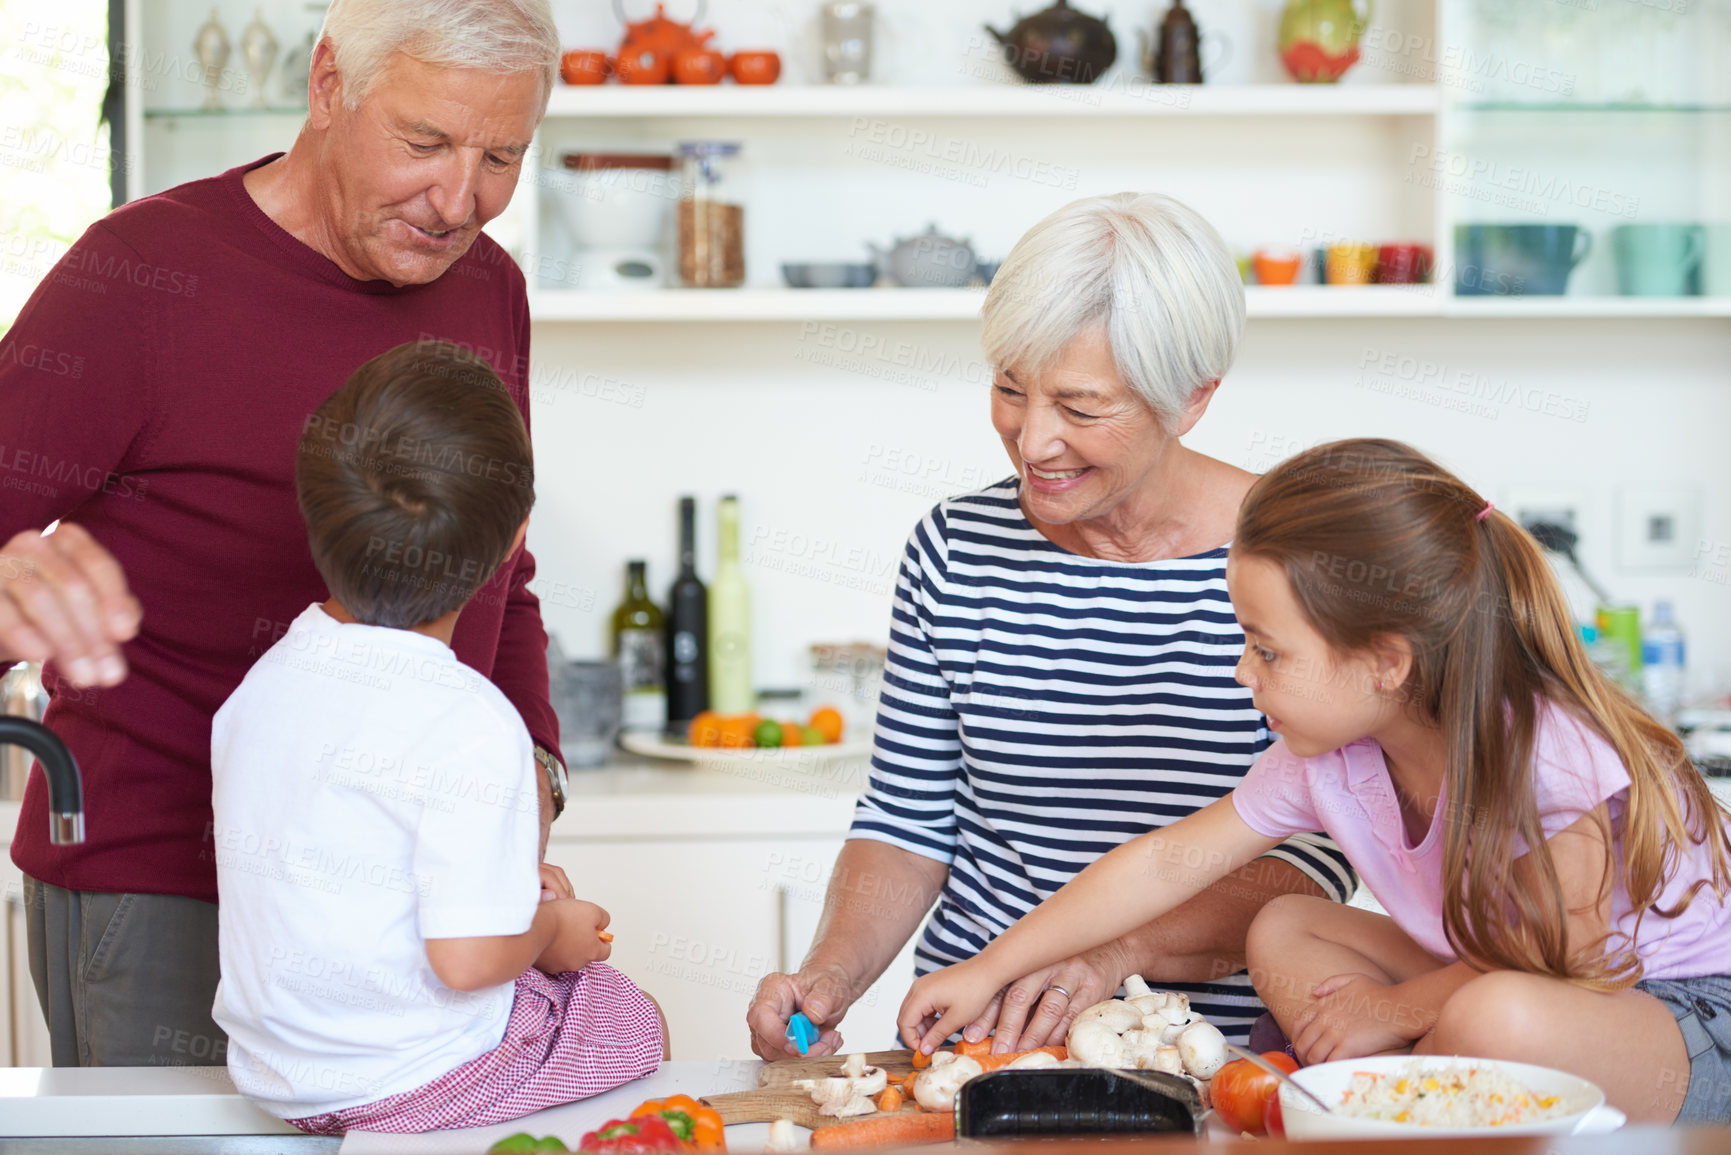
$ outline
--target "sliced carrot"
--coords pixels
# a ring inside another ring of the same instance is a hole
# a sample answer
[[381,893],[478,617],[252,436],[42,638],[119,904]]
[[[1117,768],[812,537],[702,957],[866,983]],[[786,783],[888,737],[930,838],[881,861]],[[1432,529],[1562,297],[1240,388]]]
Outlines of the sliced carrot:
[[914,1049],[912,1053],[911,1064],[916,1069],[922,1069],[930,1066],[931,1062],[931,1055],[925,1053],[918,1049]]
[[996,1054],[974,1055],[984,1071],[992,1071],[1009,1065],[1018,1059],[1033,1053],[1048,1053],[1061,1062],[1067,1059],[1067,1049],[1060,1045],[1037,1048],[1025,1051]]
[[901,1092],[894,1087],[888,1087],[874,1100],[879,1112],[894,1113],[900,1110],[904,1100]]
[[902,1112],[894,1115],[885,1115],[819,1128],[812,1134],[811,1145],[813,1150],[898,1147],[951,1141],[955,1137],[954,1114],[950,1112]]

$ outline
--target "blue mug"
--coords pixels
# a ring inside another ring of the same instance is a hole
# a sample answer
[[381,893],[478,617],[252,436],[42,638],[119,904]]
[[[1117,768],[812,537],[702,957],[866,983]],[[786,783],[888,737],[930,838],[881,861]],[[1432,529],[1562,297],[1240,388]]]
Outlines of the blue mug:
[[1457,224],[1455,234],[1456,296],[1556,296],[1565,293],[1569,274],[1592,250],[1592,234],[1575,225],[1507,224]]

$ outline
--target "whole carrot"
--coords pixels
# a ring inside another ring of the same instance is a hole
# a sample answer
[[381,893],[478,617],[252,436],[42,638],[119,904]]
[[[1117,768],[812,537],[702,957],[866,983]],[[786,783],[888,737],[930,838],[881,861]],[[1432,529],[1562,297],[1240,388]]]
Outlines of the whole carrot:
[[904,1112],[894,1115],[883,1115],[819,1128],[812,1134],[811,1147],[815,1150],[832,1150],[899,1147],[951,1141],[955,1136],[954,1114],[950,1112]]

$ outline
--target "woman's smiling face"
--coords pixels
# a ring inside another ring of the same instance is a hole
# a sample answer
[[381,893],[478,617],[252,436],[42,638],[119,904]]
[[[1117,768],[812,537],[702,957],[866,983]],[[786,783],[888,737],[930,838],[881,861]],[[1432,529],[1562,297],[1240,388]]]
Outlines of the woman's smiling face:
[[1167,432],[1151,408],[1120,375],[1103,328],[1095,327],[1070,340],[1051,364],[1034,374],[1001,368],[995,376],[991,408],[993,424],[1022,480],[1022,497],[1029,516],[1049,524],[1068,524],[1106,516],[1146,483],[1167,451],[1178,446],[1177,437]]

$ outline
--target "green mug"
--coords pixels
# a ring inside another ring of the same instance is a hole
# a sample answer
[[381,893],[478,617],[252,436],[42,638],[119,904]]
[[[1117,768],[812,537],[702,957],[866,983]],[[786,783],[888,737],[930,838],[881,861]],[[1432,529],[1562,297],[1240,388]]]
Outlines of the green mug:
[[1700,225],[1677,223],[1620,225],[1612,230],[1612,244],[1615,255],[1619,292],[1626,296],[1682,296],[1691,294],[1693,275],[1705,255],[1704,235]]
[[1731,297],[1731,223],[1715,223],[1705,227],[1706,254],[1701,269],[1701,292],[1705,295],[1724,297]]

